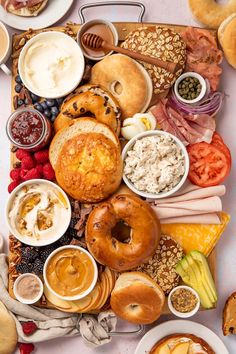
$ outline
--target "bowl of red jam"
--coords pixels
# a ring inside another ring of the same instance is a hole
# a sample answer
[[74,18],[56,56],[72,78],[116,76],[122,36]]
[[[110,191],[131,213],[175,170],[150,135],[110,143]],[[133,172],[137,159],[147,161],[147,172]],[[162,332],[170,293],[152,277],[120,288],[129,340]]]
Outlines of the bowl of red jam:
[[12,113],[7,122],[6,130],[8,137],[12,144],[19,148],[34,151],[39,150],[49,144],[52,133],[52,128],[50,123],[41,113],[34,109],[28,108],[22,108],[24,109],[19,109]]

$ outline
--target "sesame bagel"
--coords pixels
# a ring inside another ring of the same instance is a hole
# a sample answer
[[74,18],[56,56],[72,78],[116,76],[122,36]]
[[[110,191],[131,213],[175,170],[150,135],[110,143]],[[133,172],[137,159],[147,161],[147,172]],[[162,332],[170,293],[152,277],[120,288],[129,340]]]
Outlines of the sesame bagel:
[[236,0],[228,0],[226,4],[221,4],[214,0],[189,0],[189,5],[194,17],[200,22],[206,26],[210,28],[214,28],[217,29],[224,20],[231,15],[236,12]]
[[[126,194],[117,195],[105,202],[99,205],[90,213],[86,227],[86,241],[88,249],[95,259],[100,263],[108,266],[112,269],[118,271],[124,271],[132,269],[145,262],[153,255],[159,243],[160,237],[160,228],[159,221],[149,205],[144,201],[137,197]],[[128,240],[122,242],[113,236],[112,232],[115,227],[121,220],[131,228]]]
[[121,112],[118,103],[114,97],[107,91],[97,85],[85,85],[80,87],[71,95],[65,100],[61,108],[61,111],[57,117],[54,123],[54,129],[56,132],[65,127],[67,123],[73,119],[78,118],[82,116],[92,115],[96,120],[102,123],[107,124],[118,136],[120,132],[120,122]]

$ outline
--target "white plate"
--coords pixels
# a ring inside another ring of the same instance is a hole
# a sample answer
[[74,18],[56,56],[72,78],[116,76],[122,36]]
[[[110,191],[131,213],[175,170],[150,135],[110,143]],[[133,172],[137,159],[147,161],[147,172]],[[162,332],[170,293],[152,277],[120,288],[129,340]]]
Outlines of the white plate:
[[212,348],[217,354],[229,354],[227,349],[221,340],[216,334],[206,327],[198,323],[190,321],[182,320],[172,320],[174,321],[169,321],[159,325],[155,327],[151,330],[145,334],[139,343],[136,349],[135,354],[148,354],[149,352],[157,342],[166,336],[176,333],[187,333],[195,335],[205,340]]
[[40,29],[51,26],[56,22],[60,20],[67,12],[70,8],[73,3],[73,0],[49,0],[49,1],[46,7],[38,16],[34,17],[23,17],[14,15],[9,13],[4,10],[2,6],[0,6],[0,20],[2,21],[11,27],[21,30],[27,30],[30,28],[35,29]]

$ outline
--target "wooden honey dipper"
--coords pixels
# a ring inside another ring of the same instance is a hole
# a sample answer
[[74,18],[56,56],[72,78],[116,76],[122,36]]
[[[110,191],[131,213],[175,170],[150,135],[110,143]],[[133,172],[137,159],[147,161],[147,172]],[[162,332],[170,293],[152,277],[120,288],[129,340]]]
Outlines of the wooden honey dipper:
[[112,45],[107,42],[101,37],[95,34],[91,33],[85,33],[82,37],[82,43],[87,47],[91,49],[98,49],[102,48],[110,51],[114,51],[128,56],[137,60],[143,61],[150,64],[166,69],[167,71],[172,73],[176,72],[179,68],[179,64],[171,62],[166,62],[159,59],[148,56],[132,51],[119,47]]

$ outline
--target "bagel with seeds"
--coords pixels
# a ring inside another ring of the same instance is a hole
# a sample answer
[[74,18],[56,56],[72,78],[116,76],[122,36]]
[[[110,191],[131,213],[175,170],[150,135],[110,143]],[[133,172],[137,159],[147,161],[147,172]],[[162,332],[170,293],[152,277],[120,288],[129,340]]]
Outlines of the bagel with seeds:
[[189,5],[194,17],[200,22],[206,26],[210,28],[214,28],[217,29],[224,20],[231,15],[236,12],[236,0],[230,0],[225,4],[221,4],[214,0],[189,0]]
[[82,116],[92,115],[96,120],[102,123],[107,124],[118,136],[120,132],[120,125],[121,111],[119,107],[118,103],[114,97],[108,92],[99,86],[97,85],[85,85],[80,87],[71,95],[65,100],[61,108],[61,111],[57,117],[54,123],[54,129],[56,133],[61,129],[65,127],[72,119],[78,118]]

